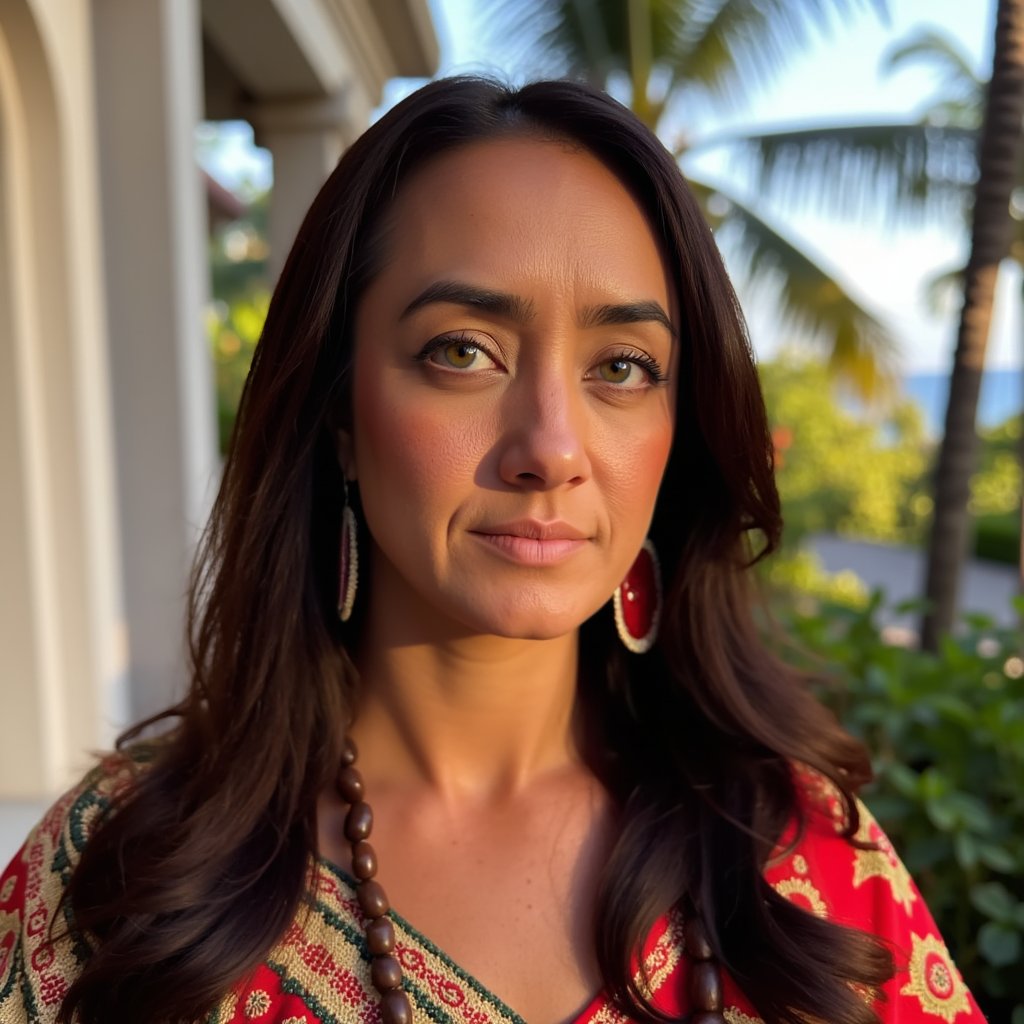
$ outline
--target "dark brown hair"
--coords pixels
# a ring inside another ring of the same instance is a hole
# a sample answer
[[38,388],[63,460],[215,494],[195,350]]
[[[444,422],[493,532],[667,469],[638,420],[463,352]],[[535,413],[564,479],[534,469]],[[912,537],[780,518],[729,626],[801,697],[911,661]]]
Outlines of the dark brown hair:
[[[809,766],[830,779],[843,795],[850,837],[859,822],[852,796],[870,774],[865,753],[814,700],[800,677],[765,651],[752,617],[749,572],[755,542],[760,556],[774,549],[782,529],[769,430],[746,329],[714,240],[671,155],[627,109],[595,89],[569,82],[543,82],[512,90],[484,79],[458,78],[434,82],[400,103],[351,146],[315,200],[285,265],[247,381],[218,497],[195,569],[189,609],[192,686],[186,699],[151,722],[170,722],[150,764],[89,841],[67,891],[76,930],[94,949],[65,998],[60,1020],[195,1021],[265,955],[300,909],[311,854],[316,853],[316,797],[333,780],[352,701],[354,673],[335,611],[342,482],[329,425],[346,414],[353,310],[382,257],[382,229],[394,197],[410,174],[437,154],[469,142],[513,134],[562,139],[594,153],[631,189],[663,245],[681,309],[677,428],[651,531],[668,581],[660,643],[645,657],[629,656],[617,645],[607,609],[582,626],[580,695],[591,722],[589,757],[621,807],[622,827],[599,894],[595,938],[604,983],[621,1008],[642,1019],[655,1016],[633,981],[630,959],[659,914],[688,898],[705,918],[715,952],[767,1022],[864,1024],[877,1018],[855,989],[879,986],[891,973],[890,958],[872,938],[814,917],[777,894],[762,878],[763,863],[788,822],[802,816],[793,765]],[[138,727],[121,738],[122,747],[138,740]]]

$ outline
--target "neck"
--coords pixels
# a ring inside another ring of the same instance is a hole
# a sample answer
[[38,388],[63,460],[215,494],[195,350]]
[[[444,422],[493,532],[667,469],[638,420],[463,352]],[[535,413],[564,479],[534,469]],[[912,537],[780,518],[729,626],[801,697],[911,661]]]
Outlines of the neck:
[[520,795],[547,774],[579,765],[575,727],[577,640],[575,633],[552,640],[518,640],[488,636],[463,637],[436,642],[387,639],[371,626],[359,662],[363,694],[352,735],[361,750],[360,764],[382,784],[430,786],[444,801],[492,801]]

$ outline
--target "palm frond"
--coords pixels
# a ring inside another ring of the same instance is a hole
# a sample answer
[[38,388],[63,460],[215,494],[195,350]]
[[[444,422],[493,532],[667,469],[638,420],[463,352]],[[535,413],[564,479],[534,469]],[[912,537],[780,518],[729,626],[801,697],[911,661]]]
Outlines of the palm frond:
[[925,281],[924,288],[925,303],[929,311],[936,316],[951,316],[962,301],[966,269],[964,265],[944,269],[932,275]]
[[[602,87],[617,75],[627,83],[635,81],[631,47],[630,7],[637,16],[637,8],[623,0],[478,0],[474,28],[488,49],[525,77],[568,74],[585,78]],[[662,105],[673,73],[668,61],[674,55],[682,12],[689,0],[643,0],[645,48],[652,73],[649,79],[657,85],[652,94],[631,103],[636,108]]]
[[479,0],[474,10],[472,32],[483,41],[483,51],[495,54],[503,66],[514,69],[517,75],[528,78],[541,76],[558,77],[590,69],[596,84],[602,84],[612,64],[609,60],[609,47],[603,24],[590,5],[580,0],[547,3],[542,0]]
[[967,129],[918,123],[882,123],[841,127],[827,126],[723,136],[703,141],[700,148],[709,148],[712,144],[726,146],[751,176],[753,189],[771,199],[800,206],[814,205],[840,215],[854,217],[881,213],[892,221],[920,221],[926,217],[949,216],[962,217],[970,203],[977,174],[976,133]]
[[784,326],[810,340],[827,346],[829,368],[864,400],[876,400],[889,394],[894,378],[897,342],[882,322],[853,296],[838,278],[743,203],[716,186],[690,178],[690,185],[704,205],[712,207],[712,223],[719,224],[719,235],[734,258],[733,268],[742,277],[749,296],[766,297],[777,307]]
[[712,98],[735,106],[743,98],[772,81],[781,69],[818,36],[828,35],[837,24],[847,21],[865,9],[873,9],[883,20],[887,18],[887,0],[684,0],[675,4],[678,12],[676,43],[670,59],[681,81],[702,89]]
[[891,74],[910,65],[924,66],[935,72],[939,79],[938,96],[927,108],[926,118],[934,122],[941,115],[946,123],[974,129],[980,126],[985,87],[985,82],[978,77],[959,41],[935,28],[922,27],[895,43],[883,56],[880,67],[884,74]]

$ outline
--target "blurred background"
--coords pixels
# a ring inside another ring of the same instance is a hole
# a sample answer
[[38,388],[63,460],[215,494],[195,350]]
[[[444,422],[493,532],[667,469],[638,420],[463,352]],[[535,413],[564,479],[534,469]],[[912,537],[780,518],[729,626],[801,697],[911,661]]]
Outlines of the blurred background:
[[785,655],[830,676],[821,694],[872,750],[879,778],[866,797],[919,879],[964,972],[993,1021],[1024,1022],[1024,814],[1024,640],[1020,591],[1024,215],[1022,0],[371,0],[0,0],[0,859],[11,855],[39,811],[129,722],[168,705],[184,688],[183,603],[191,557],[216,488],[221,456],[275,280],[305,209],[346,146],[382,112],[434,75],[481,71],[514,83],[541,76],[584,76],[633,108],[677,156],[715,232],[743,302],[772,420],[787,530],[782,552],[760,571]]

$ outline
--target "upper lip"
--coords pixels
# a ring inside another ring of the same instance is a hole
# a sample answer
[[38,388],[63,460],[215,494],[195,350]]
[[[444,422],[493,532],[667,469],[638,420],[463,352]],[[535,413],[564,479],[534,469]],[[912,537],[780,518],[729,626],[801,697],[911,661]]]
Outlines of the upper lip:
[[544,522],[532,519],[523,519],[475,528],[474,532],[492,535],[510,535],[539,541],[558,540],[589,540],[589,535],[567,523],[560,521]]

